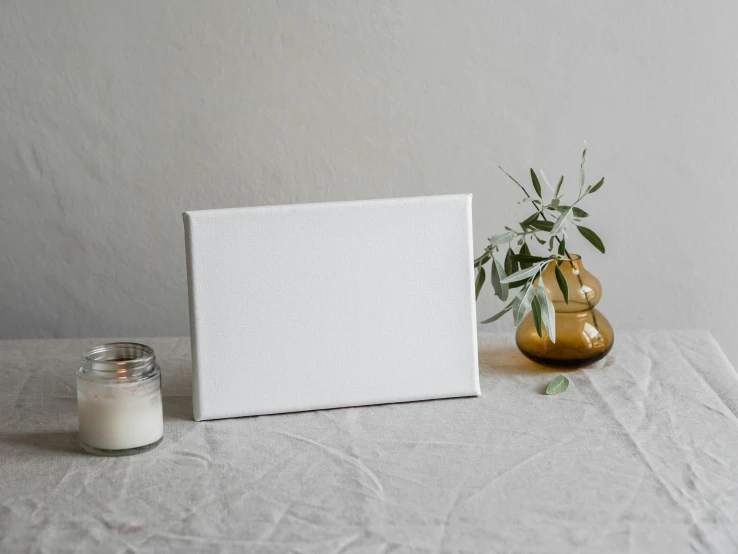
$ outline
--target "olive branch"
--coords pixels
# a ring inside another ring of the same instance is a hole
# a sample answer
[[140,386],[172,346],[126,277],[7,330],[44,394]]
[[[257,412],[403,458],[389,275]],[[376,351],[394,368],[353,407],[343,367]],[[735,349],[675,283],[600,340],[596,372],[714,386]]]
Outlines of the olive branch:
[[[483,254],[474,260],[474,266],[477,270],[475,289],[477,299],[486,279],[487,273],[484,266],[489,262],[490,279],[495,295],[504,302],[508,300],[510,289],[521,289],[512,301],[496,314],[480,323],[492,323],[512,310],[515,328],[519,325],[528,311],[532,310],[535,327],[540,338],[544,327],[552,342],[556,342],[555,313],[553,304],[543,283],[543,271],[553,262],[557,284],[567,305],[569,301],[568,284],[559,266],[562,261],[573,261],[567,249],[568,231],[573,225],[583,237],[601,252],[605,254],[605,247],[599,236],[591,229],[580,224],[590,215],[578,205],[583,199],[599,190],[604,185],[604,176],[594,185],[585,186],[585,163],[587,148],[586,141],[580,164],[578,196],[572,204],[564,204],[562,189],[564,177],[560,177],[555,189],[551,186],[543,170],[539,170],[541,179],[531,167],[530,174],[535,196],[531,195],[524,186],[501,167],[499,168],[524,192],[525,197],[519,204],[531,204],[535,212],[519,223],[520,230],[505,226],[505,233],[490,237]],[[533,255],[528,244],[533,239],[548,252],[545,256]],[[551,192],[551,200],[545,202],[541,180]],[[495,258],[505,246],[507,251],[502,261]],[[520,247],[517,253],[513,250],[514,241]]]

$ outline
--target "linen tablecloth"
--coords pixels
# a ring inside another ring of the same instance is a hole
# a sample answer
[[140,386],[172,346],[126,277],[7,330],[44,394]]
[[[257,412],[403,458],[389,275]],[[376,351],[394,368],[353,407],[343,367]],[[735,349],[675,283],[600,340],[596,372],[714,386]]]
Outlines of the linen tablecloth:
[[444,400],[204,422],[192,421],[189,343],[188,339],[142,339],[155,348],[163,373],[165,429],[164,443],[150,453],[124,458],[98,458],[81,452],[77,439],[75,373],[81,352],[100,340],[54,340],[0,341],[0,552],[123,552],[152,551],[333,553],[338,552],[738,552],[738,377],[712,337],[707,332],[646,332],[618,335],[612,354],[590,368],[567,372],[572,384],[561,396],[545,396],[544,389],[557,373],[528,362],[515,348],[512,335],[479,335],[482,397]]

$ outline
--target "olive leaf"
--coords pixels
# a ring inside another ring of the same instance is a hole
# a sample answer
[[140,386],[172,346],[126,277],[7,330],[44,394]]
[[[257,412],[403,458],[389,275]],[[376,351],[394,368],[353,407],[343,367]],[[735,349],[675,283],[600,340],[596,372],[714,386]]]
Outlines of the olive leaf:
[[483,265],[491,258],[491,254],[488,252],[486,252],[476,260],[475,261],[475,267]]
[[498,235],[489,238],[489,242],[494,246],[511,242],[516,236],[516,231],[508,231],[508,232]]
[[579,183],[580,197],[584,186],[585,176],[585,163],[587,148],[587,143],[585,140],[584,145],[584,149],[582,153],[582,157],[580,167],[580,176]]
[[558,263],[557,263],[555,267],[555,274],[558,285],[561,291],[564,298],[566,304],[569,304],[568,284],[565,277],[563,273],[560,269]]
[[500,281],[506,277],[506,275],[503,267],[498,260],[494,260],[491,266],[492,273],[491,277],[495,295],[503,301],[507,300],[509,292],[509,285]]
[[543,282],[543,278],[541,277],[538,282],[536,294],[536,298],[540,306],[540,310],[542,322],[551,341],[551,342],[556,343],[556,316],[554,306],[548,294]]
[[540,183],[536,174],[532,168],[530,168],[530,173],[534,189],[539,198],[542,198],[542,192]]
[[483,321],[481,321],[481,324],[487,324],[496,321],[506,314],[506,313],[512,309],[513,305],[512,301],[511,303],[506,306],[501,311],[489,318]]
[[589,194],[591,194],[595,192],[601,188],[603,186],[605,178],[604,177],[600,179],[601,180],[589,190]]
[[589,228],[577,225],[577,228],[582,236],[586,239],[601,252],[604,254],[605,252],[605,247],[602,241],[598,235],[593,231]]
[[524,220],[524,221],[520,222],[521,227],[525,227],[529,226],[534,222],[536,221],[539,216],[539,212],[536,212]]
[[542,328],[541,321],[542,317],[540,304],[537,297],[534,297],[532,300],[531,305],[534,323],[538,336],[542,338]]
[[540,264],[537,264],[522,270],[516,272],[511,275],[507,276],[500,281],[503,283],[510,283],[521,280],[526,279],[535,275],[540,271]]
[[573,218],[573,210],[574,209],[570,208],[561,214],[553,225],[551,231],[551,235],[555,236],[562,232],[571,222]]
[[519,325],[530,306],[535,292],[531,282],[530,282],[518,293],[513,302],[512,306],[515,328]]
[[533,221],[528,225],[536,229],[549,232],[553,229],[554,223],[549,221]]
[[569,380],[563,375],[559,375],[549,384],[546,390],[546,395],[554,395],[559,394],[567,390],[569,384]]
[[[589,214],[585,211],[575,206],[573,209],[574,217],[580,218],[584,218],[589,217]],[[554,209],[558,211],[563,212],[573,207],[572,206],[566,205],[560,205]]]
[[[505,266],[506,264],[505,270],[506,276],[511,275],[524,268],[523,265],[519,264],[513,257],[515,253],[511,248],[508,252],[510,264],[509,272],[507,266],[507,257]],[[522,280],[508,284],[510,289],[522,287],[526,282],[526,280]],[[531,264],[525,264],[526,268]]]
[[501,288],[500,277],[496,270],[495,263],[494,259],[490,267],[491,267],[491,275],[490,280],[494,290],[495,295],[499,297]]
[[564,180],[564,176],[561,176],[556,188],[555,195],[557,197],[559,197],[559,194]]
[[513,254],[512,259],[519,262],[534,263],[542,262],[551,258],[547,257],[543,257],[523,254],[522,254]]
[[505,257],[504,264],[505,274],[508,275],[514,273],[517,269],[517,263],[514,263],[513,256],[513,252],[512,248],[509,248]]
[[[531,253],[528,246],[526,242],[524,242],[519,252],[519,254],[524,255],[530,255]],[[531,264],[523,262],[519,264],[520,269],[524,269],[529,268]]]
[[566,242],[564,237],[560,241],[558,249],[558,253],[561,257],[566,255]]
[[538,168],[542,179],[546,185],[551,191],[556,197],[556,195],[553,188],[549,182],[542,168]]
[[484,283],[485,277],[485,271],[484,267],[480,267],[476,277],[475,288],[475,299],[478,299],[481,289]]

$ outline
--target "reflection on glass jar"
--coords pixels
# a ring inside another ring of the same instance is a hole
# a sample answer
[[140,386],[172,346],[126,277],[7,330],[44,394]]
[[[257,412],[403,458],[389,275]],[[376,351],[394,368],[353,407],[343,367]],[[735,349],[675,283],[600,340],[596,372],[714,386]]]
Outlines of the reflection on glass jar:
[[161,372],[153,350],[145,345],[134,343],[109,343],[91,349],[84,353],[81,366],[77,373],[78,416],[80,440],[84,449],[93,454],[115,456],[141,453],[156,447],[163,439],[163,420],[161,386]]

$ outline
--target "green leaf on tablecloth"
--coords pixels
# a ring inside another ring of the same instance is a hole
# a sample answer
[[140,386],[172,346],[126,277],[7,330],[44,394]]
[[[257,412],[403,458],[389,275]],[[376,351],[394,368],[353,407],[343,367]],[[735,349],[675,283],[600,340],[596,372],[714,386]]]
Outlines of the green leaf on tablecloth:
[[559,375],[549,384],[546,390],[546,395],[554,395],[559,394],[567,390],[569,384],[569,380],[563,375]]

